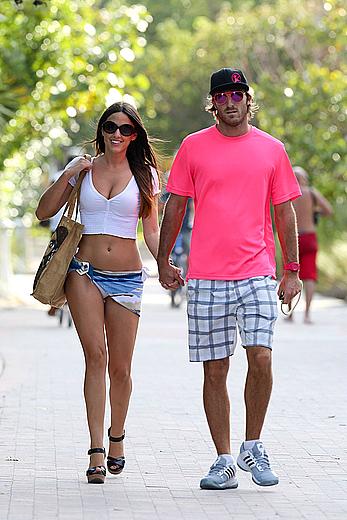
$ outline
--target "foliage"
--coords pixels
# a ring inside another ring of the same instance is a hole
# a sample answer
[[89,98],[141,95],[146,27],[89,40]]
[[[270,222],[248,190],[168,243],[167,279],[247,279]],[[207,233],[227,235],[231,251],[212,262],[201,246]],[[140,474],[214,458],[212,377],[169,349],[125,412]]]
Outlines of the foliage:
[[32,211],[37,202],[37,194],[50,168],[57,168],[56,164],[52,164],[52,157],[63,160],[63,148],[93,136],[92,123],[105,106],[121,98],[124,91],[130,91],[139,104],[143,103],[149,80],[142,74],[133,75],[133,61],[141,55],[146,44],[144,33],[151,19],[144,7],[140,5],[128,6],[119,1],[86,0],[82,2],[61,0],[52,0],[39,8],[24,2],[21,11],[15,8],[12,1],[2,2],[0,9],[0,117],[1,138],[0,157],[0,187],[1,193],[0,216],[23,217],[30,223]]
[[346,97],[347,85],[346,64],[343,60],[345,47],[346,8],[342,0],[269,0],[217,1],[201,0],[142,0],[144,6],[113,0],[52,0],[41,6],[33,6],[31,0],[24,0],[19,9],[12,0],[2,0],[0,8],[0,119],[1,138],[0,157],[0,216],[23,217],[30,221],[39,191],[46,182],[48,170],[54,168],[52,158],[62,159],[65,147],[82,142],[93,135],[93,123],[106,104],[126,93],[131,94],[141,110],[150,133],[169,141],[169,151],[173,153],[185,135],[212,123],[211,116],[203,111],[211,72],[223,66],[242,67],[253,87],[260,109],[253,123],[284,141],[293,164],[300,164],[308,170],[314,183],[335,205],[335,217],[320,224],[320,241],[332,241],[340,233],[346,233],[346,163],[344,153],[346,129]]
[[170,140],[172,152],[185,135],[213,123],[211,116],[204,112],[204,104],[209,88],[209,77],[212,71],[225,66],[241,67],[255,90],[256,101],[261,106],[254,123],[284,142],[293,163],[302,165],[310,173],[313,182],[334,204],[336,211],[335,219],[322,225],[325,241],[332,238],[347,227],[347,216],[345,210],[347,173],[345,157],[347,69],[344,57],[346,10],[342,0],[316,1],[278,0],[274,2],[254,2],[251,10],[247,4],[230,2],[224,4],[215,20],[205,16],[195,17],[191,29],[181,26],[180,22],[169,18],[156,25],[155,37],[150,38],[144,57],[135,64],[135,70],[145,67],[152,82],[145,102],[150,129],[156,130],[164,138]]

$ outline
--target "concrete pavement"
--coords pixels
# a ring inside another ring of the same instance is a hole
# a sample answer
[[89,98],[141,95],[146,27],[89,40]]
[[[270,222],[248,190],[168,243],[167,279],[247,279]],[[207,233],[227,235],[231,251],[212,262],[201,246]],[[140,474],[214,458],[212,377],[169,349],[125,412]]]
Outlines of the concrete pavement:
[[[134,389],[126,427],[126,469],[121,476],[108,476],[104,486],[90,486],[86,482],[88,438],[82,392],[83,358],[75,330],[57,326],[57,319],[47,317],[44,307],[28,299],[25,306],[0,308],[0,397],[0,520],[110,520],[205,520],[220,517],[240,520],[263,519],[316,519],[342,520],[347,518],[347,411],[346,372],[347,306],[337,300],[317,298],[314,303],[314,325],[302,325],[302,311],[297,312],[294,325],[279,319],[274,350],[274,389],[263,437],[273,465],[280,477],[280,485],[265,490],[252,483],[249,474],[238,471],[239,485],[237,490],[205,491],[199,490],[199,480],[216,457],[205,419],[201,399],[201,364],[188,364],[185,309],[170,310],[168,297],[153,278],[146,283],[143,311],[134,360],[133,375]],[[231,365],[229,386],[232,403],[232,435],[234,456],[243,440],[243,386],[246,369],[245,354],[239,344]],[[25,294],[27,276],[19,282]]]

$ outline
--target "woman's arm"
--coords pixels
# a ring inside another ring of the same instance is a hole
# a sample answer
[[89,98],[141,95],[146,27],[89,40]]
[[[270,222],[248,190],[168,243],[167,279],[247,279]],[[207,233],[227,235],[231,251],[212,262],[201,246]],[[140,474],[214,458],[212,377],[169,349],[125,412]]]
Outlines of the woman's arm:
[[158,195],[155,195],[150,215],[147,217],[142,219],[144,239],[147,246],[149,250],[155,259],[157,259],[159,243],[159,233],[158,210]]
[[91,162],[83,157],[81,157],[71,165],[65,168],[58,180],[47,189],[40,198],[38,206],[35,213],[39,220],[45,220],[50,218],[56,214],[64,205],[66,203],[73,188],[69,182],[70,179],[82,171],[91,167]]

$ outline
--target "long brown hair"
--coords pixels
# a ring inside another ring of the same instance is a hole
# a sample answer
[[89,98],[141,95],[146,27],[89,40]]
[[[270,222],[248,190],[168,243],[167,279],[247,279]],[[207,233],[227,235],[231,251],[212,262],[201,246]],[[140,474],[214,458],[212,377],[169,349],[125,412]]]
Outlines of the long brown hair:
[[140,206],[139,217],[145,217],[149,216],[153,203],[154,198],[153,193],[153,177],[151,171],[151,167],[155,168],[159,175],[156,155],[139,113],[131,104],[124,102],[117,102],[108,107],[101,116],[98,122],[95,140],[91,141],[94,145],[97,156],[105,152],[105,144],[102,132],[102,125],[113,113],[122,112],[128,116],[136,128],[137,136],[128,146],[126,154],[131,171],[134,176],[140,192]]

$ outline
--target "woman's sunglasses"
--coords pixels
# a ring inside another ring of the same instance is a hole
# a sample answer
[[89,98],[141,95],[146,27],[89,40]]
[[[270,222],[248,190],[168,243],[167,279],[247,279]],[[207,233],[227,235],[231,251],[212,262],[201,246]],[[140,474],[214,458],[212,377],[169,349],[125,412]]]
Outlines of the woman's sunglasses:
[[245,93],[242,91],[229,91],[225,92],[220,92],[213,95],[212,99],[214,103],[218,105],[222,105],[226,104],[229,98],[230,98],[233,103],[239,103],[241,102],[243,98]]
[[123,136],[127,137],[132,135],[137,132],[136,131],[135,127],[129,124],[126,124],[118,125],[112,121],[107,121],[102,124],[102,128],[106,133],[110,134],[114,133],[119,129],[120,134]]

